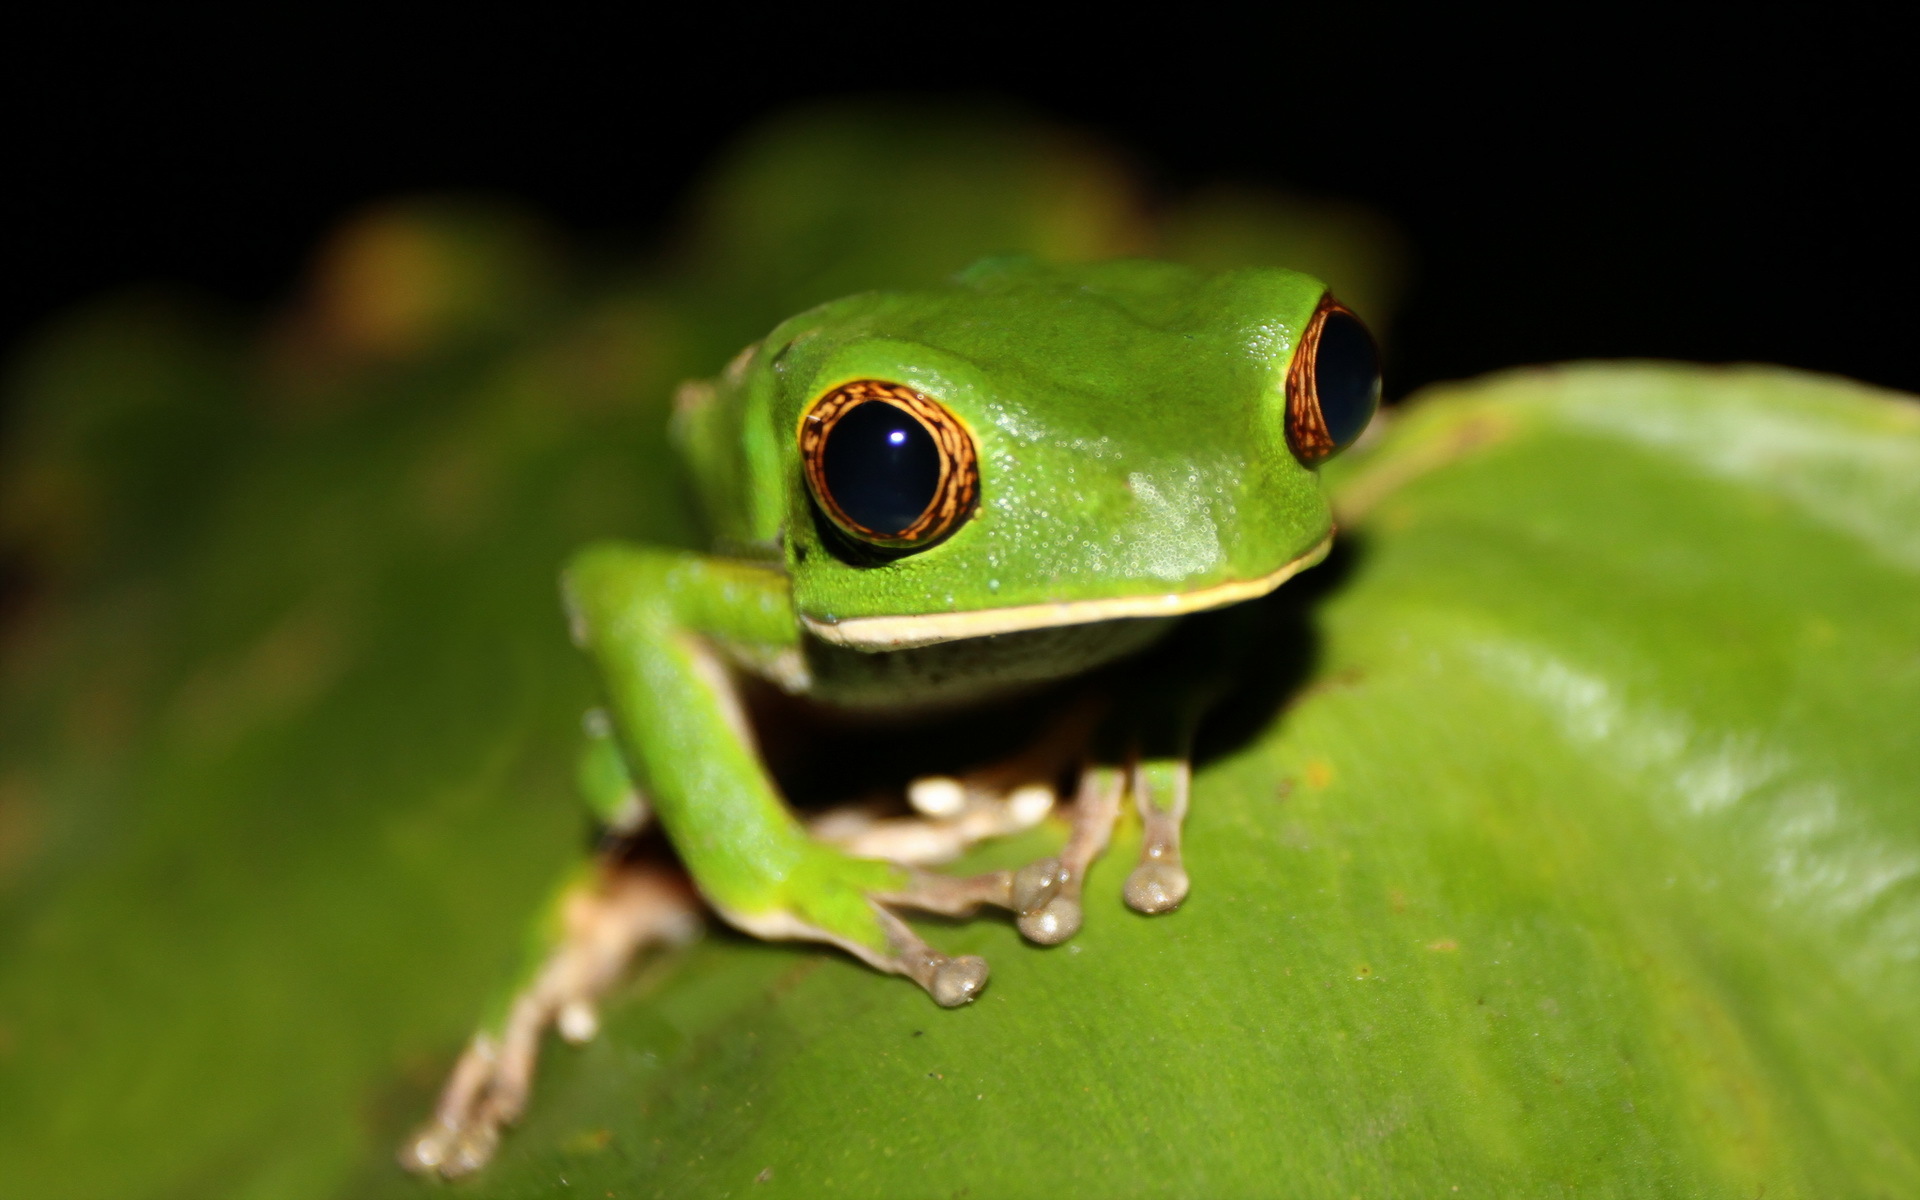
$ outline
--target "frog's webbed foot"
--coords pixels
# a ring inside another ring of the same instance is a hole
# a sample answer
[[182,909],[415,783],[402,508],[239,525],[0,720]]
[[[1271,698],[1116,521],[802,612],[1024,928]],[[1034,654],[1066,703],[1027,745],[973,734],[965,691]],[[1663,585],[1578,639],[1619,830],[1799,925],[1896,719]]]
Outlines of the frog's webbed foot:
[[527,1100],[542,1035],[550,1023],[570,1042],[587,1042],[598,1032],[595,1001],[614,983],[634,954],[650,945],[684,943],[698,934],[702,910],[683,878],[660,868],[605,865],[591,883],[568,890],[560,899],[560,932],[556,946],[513,1000],[499,1028],[477,1032],[458,1060],[430,1119],[403,1144],[398,1155],[401,1165],[412,1172],[455,1178],[479,1169],[492,1157],[503,1128],[519,1118]]

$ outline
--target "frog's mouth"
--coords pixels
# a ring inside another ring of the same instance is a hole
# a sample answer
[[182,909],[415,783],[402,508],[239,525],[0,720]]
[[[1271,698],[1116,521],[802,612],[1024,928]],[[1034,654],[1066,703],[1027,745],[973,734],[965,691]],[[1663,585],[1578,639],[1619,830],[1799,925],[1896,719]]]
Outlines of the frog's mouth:
[[1264,596],[1295,575],[1325,559],[1334,537],[1331,532],[1306,553],[1255,579],[1229,581],[1190,592],[1132,596],[1036,604],[993,609],[911,615],[862,617],[830,622],[802,614],[800,619],[808,632],[823,641],[856,650],[871,652],[911,649],[951,641],[1120,619],[1179,616],[1218,608]]

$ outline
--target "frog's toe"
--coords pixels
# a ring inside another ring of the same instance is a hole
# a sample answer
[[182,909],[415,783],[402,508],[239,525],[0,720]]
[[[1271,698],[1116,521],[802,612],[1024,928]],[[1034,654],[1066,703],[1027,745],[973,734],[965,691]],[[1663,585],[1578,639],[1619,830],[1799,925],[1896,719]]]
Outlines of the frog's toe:
[[965,1005],[977,997],[987,984],[990,972],[986,960],[972,955],[949,956],[932,949],[904,921],[877,902],[873,908],[880,931],[889,947],[890,954],[881,956],[849,946],[875,966],[905,975],[921,986],[938,1005],[950,1008]]
[[452,1179],[473,1173],[486,1165],[497,1150],[500,1139],[500,1123],[485,1116],[477,1116],[475,1120],[452,1123],[437,1118],[422,1126],[400,1148],[398,1159],[404,1169],[417,1174],[437,1174],[443,1178]]
[[1022,916],[1043,910],[1057,896],[1069,876],[1059,857],[1047,857],[1030,863],[1014,872],[1010,886],[1010,907]]
[[947,959],[934,968],[927,990],[936,1003],[943,1007],[957,1007],[972,1001],[985,987],[989,976],[989,967],[985,960],[977,956],[966,955]]
[[599,1029],[598,1013],[594,1005],[585,999],[575,999],[562,1005],[555,1016],[555,1027],[562,1039],[573,1045],[582,1045],[593,1040],[597,1036]]
[[1124,887],[1124,898],[1129,907],[1143,914],[1158,914],[1171,911],[1181,904],[1189,891],[1189,876],[1177,862],[1148,861],[1140,863],[1130,875]]
[[397,1156],[400,1165],[407,1171],[418,1174],[435,1173],[448,1158],[449,1153],[460,1131],[448,1127],[437,1121],[431,1121],[414,1132],[400,1147]]
[[1013,907],[1019,914],[1016,924],[1025,938],[1040,945],[1056,945],[1072,937],[1081,927],[1083,915],[1081,897],[1086,871],[1108,843],[1117,816],[1125,778],[1118,769],[1094,765],[1083,773],[1074,810],[1072,832],[1058,857],[1038,860],[1013,874]]
[[986,987],[990,973],[988,963],[981,957],[968,955],[950,957],[931,950],[922,942],[900,955],[898,969],[919,984],[936,1003],[944,1008],[961,1007],[973,1001]]
[[1051,945],[1070,937],[1080,926],[1080,907],[1072,873],[1058,857],[1046,857],[1014,871],[1004,870],[957,878],[919,870],[910,874],[907,887],[875,897],[881,902],[954,917],[969,916],[984,904],[1014,913],[1019,928],[1030,940]]
[[967,789],[961,780],[948,776],[926,776],[914,780],[906,787],[909,804],[924,817],[939,820],[949,820],[960,816],[967,806]]
[[1137,762],[1133,777],[1133,790],[1144,833],[1140,860],[1124,886],[1125,903],[1137,912],[1151,915],[1173,911],[1187,898],[1190,882],[1181,859],[1181,832],[1189,801],[1191,769],[1186,759],[1156,759]]
[[491,1160],[500,1144],[500,1128],[493,1123],[482,1123],[464,1130],[454,1141],[446,1158],[438,1167],[440,1175],[447,1179],[457,1179],[479,1170]]
[[1034,911],[1022,913],[1016,923],[1021,933],[1030,941],[1043,945],[1056,945],[1072,937],[1082,925],[1082,907],[1077,899],[1066,896],[1056,896]]
[[417,1129],[400,1147],[396,1158],[404,1169],[419,1174],[437,1174],[447,1177],[476,1170],[490,1157],[498,1141],[498,1130],[503,1111],[493,1096],[505,1075],[515,1074],[508,1063],[521,1049],[525,1039],[506,1041],[483,1032],[472,1037],[455,1065],[432,1118]]

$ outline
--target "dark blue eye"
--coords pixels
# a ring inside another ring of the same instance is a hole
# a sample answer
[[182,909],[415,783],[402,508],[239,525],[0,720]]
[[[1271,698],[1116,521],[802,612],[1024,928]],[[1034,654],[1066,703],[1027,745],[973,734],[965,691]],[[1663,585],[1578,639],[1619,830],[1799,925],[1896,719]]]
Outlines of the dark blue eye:
[[1359,320],[1345,309],[1330,309],[1321,328],[1318,352],[1315,357],[1316,390],[1324,423],[1337,450],[1351,444],[1365,428],[1377,407],[1381,386],[1378,356],[1372,337]]
[[876,380],[862,380],[836,387],[816,401],[801,423],[800,448],[806,480],[818,507],[842,532],[894,556],[923,549],[946,537],[973,513],[979,486],[977,452],[970,432],[949,409],[912,388]]
[[1347,447],[1363,432],[1377,408],[1381,389],[1378,350],[1369,332],[1353,313],[1328,296],[1323,299],[1303,335],[1288,376],[1286,430],[1290,446],[1303,464],[1314,465]]
[[899,537],[916,523],[935,497],[940,482],[941,458],[933,438],[915,417],[887,402],[874,400],[857,403],[842,415],[825,437],[820,472],[825,489],[842,514],[858,526],[889,538]]

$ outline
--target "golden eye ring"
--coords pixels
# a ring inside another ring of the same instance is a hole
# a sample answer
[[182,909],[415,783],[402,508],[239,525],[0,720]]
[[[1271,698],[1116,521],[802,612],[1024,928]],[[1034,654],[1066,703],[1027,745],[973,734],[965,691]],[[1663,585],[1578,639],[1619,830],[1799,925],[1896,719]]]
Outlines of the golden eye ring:
[[978,452],[972,434],[954,413],[927,395],[905,385],[866,378],[836,386],[819,397],[801,418],[798,443],[806,482],[816,505],[840,531],[871,546],[898,551],[922,550],[947,537],[973,514],[979,498]]
[[1298,461],[1308,466],[1318,465],[1352,443],[1364,430],[1378,406],[1381,388],[1378,350],[1373,338],[1359,318],[1329,293],[1323,296],[1301,337],[1287,374],[1285,430],[1288,443]]

